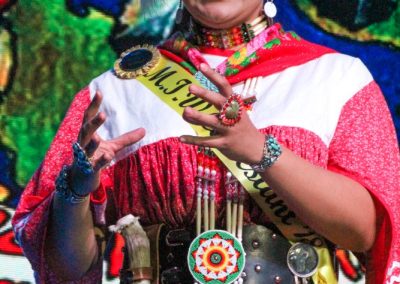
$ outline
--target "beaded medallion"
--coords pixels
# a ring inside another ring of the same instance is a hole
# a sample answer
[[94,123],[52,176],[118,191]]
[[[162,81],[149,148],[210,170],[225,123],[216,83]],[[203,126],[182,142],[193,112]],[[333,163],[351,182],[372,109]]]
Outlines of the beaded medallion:
[[210,230],[201,234],[191,243],[188,255],[188,263],[190,272],[197,282],[204,284],[225,284],[232,283],[240,277],[245,265],[245,253],[241,242],[231,234],[225,231],[219,230]]

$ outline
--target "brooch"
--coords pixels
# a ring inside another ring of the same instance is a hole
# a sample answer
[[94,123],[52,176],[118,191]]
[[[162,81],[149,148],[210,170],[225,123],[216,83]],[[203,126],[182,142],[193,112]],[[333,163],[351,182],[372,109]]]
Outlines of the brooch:
[[157,65],[161,57],[159,50],[155,46],[144,44],[146,45],[136,46],[131,48],[125,51],[121,54],[120,58],[115,61],[114,66],[114,72],[118,78],[125,79],[132,79],[142,75],[146,74],[153,68]]

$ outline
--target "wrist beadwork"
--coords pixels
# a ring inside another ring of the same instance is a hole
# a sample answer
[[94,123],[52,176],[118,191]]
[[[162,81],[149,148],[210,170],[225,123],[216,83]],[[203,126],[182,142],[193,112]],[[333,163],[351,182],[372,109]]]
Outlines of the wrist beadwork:
[[68,166],[64,165],[58,176],[56,180],[56,193],[64,199],[68,201],[69,203],[76,204],[81,203],[88,199],[89,194],[85,195],[80,195],[76,193],[70,188],[69,179],[70,171],[72,166]]
[[271,135],[266,135],[265,137],[265,141],[263,151],[263,156],[260,162],[256,164],[251,165],[252,169],[256,172],[260,173],[266,171],[264,170],[272,166],[278,159],[282,152],[281,148],[277,140]]
[[94,173],[94,170],[92,165],[89,159],[86,154],[85,150],[82,148],[78,142],[76,142],[72,145],[74,158],[74,163],[81,172],[86,175],[90,175]]

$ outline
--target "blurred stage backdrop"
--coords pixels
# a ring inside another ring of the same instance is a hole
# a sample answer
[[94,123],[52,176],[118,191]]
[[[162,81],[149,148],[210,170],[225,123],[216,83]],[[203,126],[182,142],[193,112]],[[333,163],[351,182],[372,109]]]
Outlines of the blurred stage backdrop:
[[[11,283],[34,283],[30,266],[15,242],[10,224],[10,220],[24,186],[39,164],[73,96],[93,78],[111,67],[119,52],[144,40],[155,43],[168,35],[172,27],[178,0],[158,1],[150,8],[148,0],[144,0],[140,10],[136,0],[0,0],[0,284]],[[400,126],[400,8],[396,0],[276,0],[279,20],[286,30],[294,30],[303,38],[326,45],[348,54],[359,57],[365,62],[381,87],[389,105],[399,134]],[[337,257],[341,270],[341,283],[363,283],[363,266],[349,252],[339,251]],[[121,262],[122,239],[117,237],[113,241],[106,257],[104,281],[118,283],[117,277]]]

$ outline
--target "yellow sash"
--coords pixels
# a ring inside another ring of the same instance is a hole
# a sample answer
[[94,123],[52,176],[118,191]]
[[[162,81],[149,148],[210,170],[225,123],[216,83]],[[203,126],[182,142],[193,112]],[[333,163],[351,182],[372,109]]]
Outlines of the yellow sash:
[[[308,243],[316,247],[319,257],[318,271],[314,274],[313,279],[314,283],[327,283],[332,284],[337,283],[337,281],[329,253],[324,239],[302,223],[296,216],[272,190],[251,167],[246,164],[233,161],[228,159],[220,152],[216,149],[212,150],[238,180],[260,207],[263,211],[280,230],[290,242],[303,242]],[[218,111],[214,106],[190,93],[187,88],[191,84],[201,85],[196,79],[179,65],[161,55],[159,63],[148,74],[135,78],[139,81],[179,114],[182,115],[185,107],[190,107],[207,114],[217,113]],[[209,136],[211,131],[200,126],[192,125],[192,127],[199,136]]]

